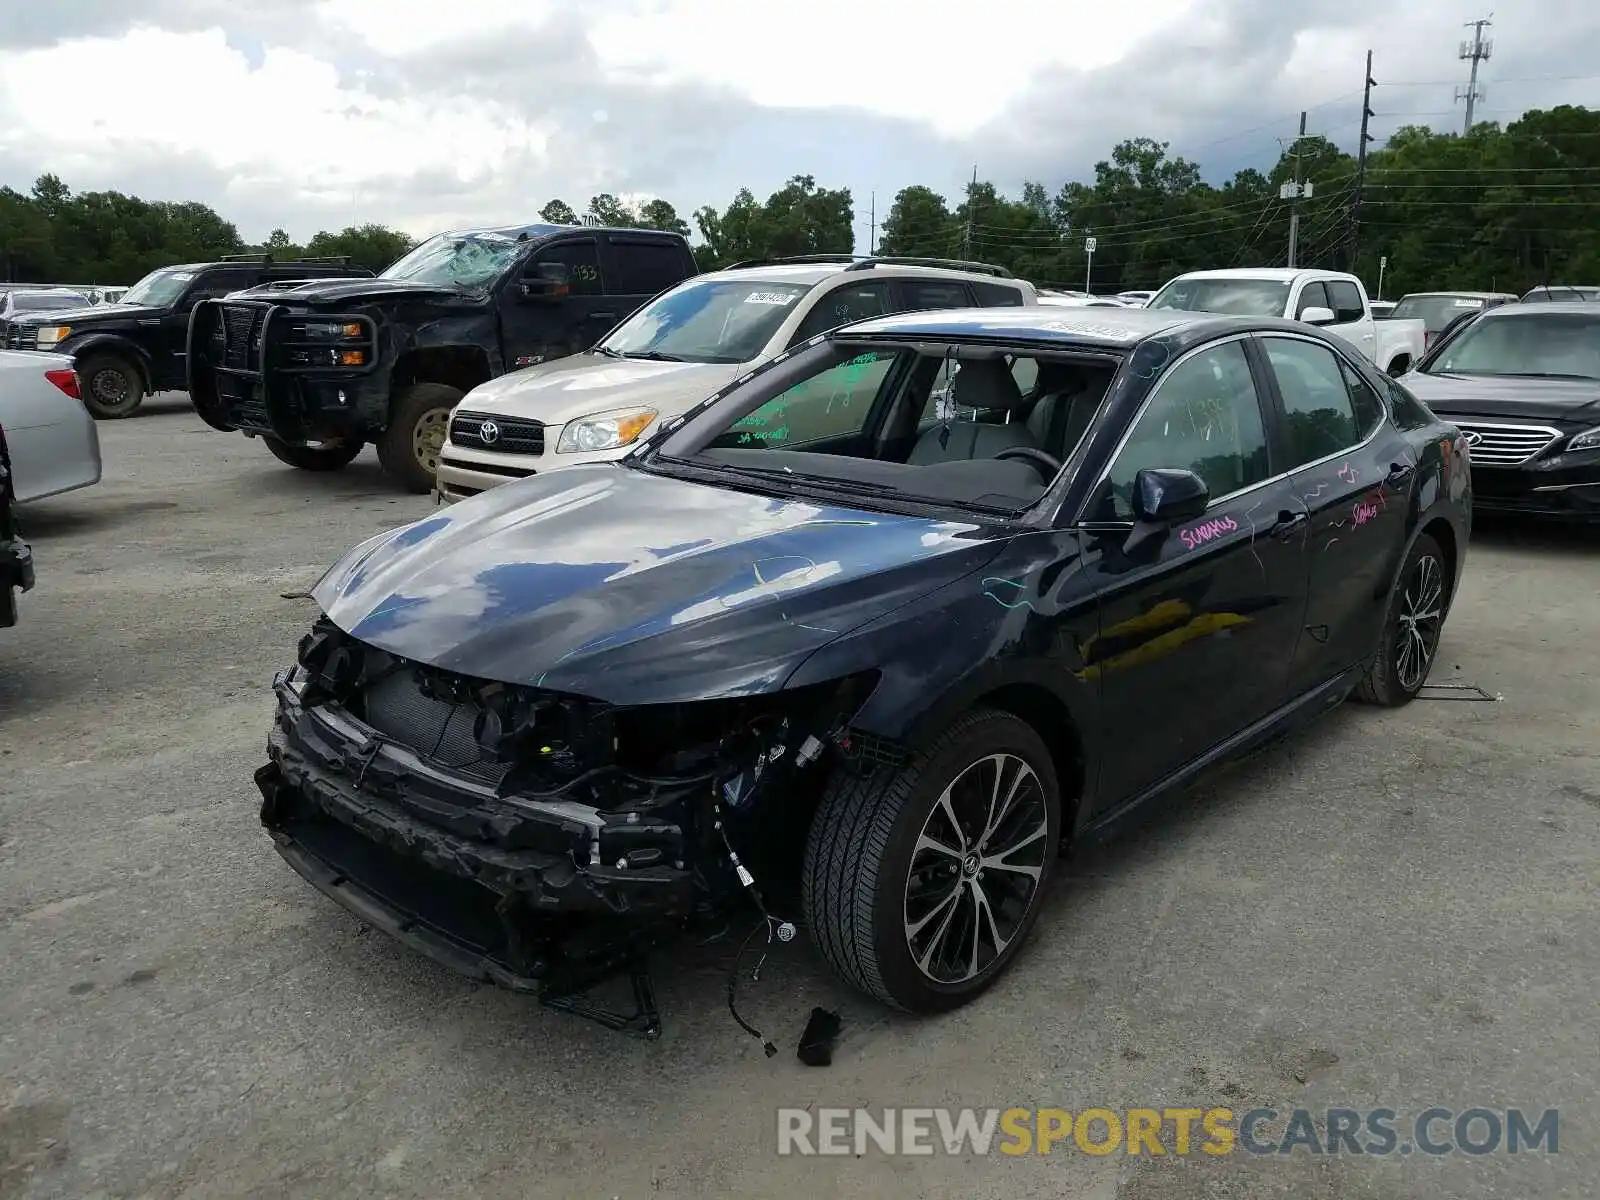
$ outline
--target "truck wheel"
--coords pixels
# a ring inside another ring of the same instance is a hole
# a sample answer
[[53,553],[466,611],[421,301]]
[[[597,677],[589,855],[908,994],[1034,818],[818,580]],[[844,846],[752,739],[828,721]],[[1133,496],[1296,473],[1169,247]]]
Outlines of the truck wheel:
[[1009,713],[979,709],[957,720],[928,752],[916,755],[902,769],[863,776],[840,770],[829,783],[810,830],[803,867],[802,908],[812,938],[823,958],[843,979],[886,1004],[915,1013],[952,1009],[976,997],[1011,965],[1031,929],[1057,859],[1062,817],[1058,783],[1048,749],[1031,726]]
[[340,439],[313,445],[300,445],[290,444],[270,436],[263,435],[262,439],[269,451],[282,462],[303,470],[319,472],[329,472],[339,470],[346,466],[358,456],[364,444],[358,439]]
[[388,426],[376,443],[378,456],[385,471],[414,493],[425,494],[433,489],[439,455],[446,437],[450,412],[462,398],[463,392],[447,385],[423,382],[411,385],[398,395],[391,406]]
[[129,416],[139,408],[145,395],[141,375],[133,364],[118,356],[102,354],[89,356],[76,369],[82,384],[83,403],[95,419],[115,419]]

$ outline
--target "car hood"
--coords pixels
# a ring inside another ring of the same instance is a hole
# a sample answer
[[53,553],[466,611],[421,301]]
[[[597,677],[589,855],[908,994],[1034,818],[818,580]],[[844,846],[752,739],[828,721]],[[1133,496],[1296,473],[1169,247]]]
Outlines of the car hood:
[[478,386],[460,403],[461,410],[499,415],[529,417],[551,425],[611,408],[642,406],[654,408],[665,415],[675,415],[711,395],[748,368],[748,364],[673,363],[587,354],[565,358],[504,375]]
[[1409,373],[1399,381],[1441,416],[1502,417],[1510,419],[1575,420],[1600,419],[1600,380],[1555,379],[1531,377]]
[[324,278],[300,281],[285,281],[264,283],[230,294],[234,297],[253,299],[269,299],[313,305],[341,304],[364,300],[379,300],[387,298],[437,296],[472,300],[473,295],[452,287],[401,280],[360,277],[356,278]]
[[769,496],[659,476],[621,464],[575,466],[501,486],[358,545],[324,575],[311,593],[326,615],[345,632],[396,655],[465,675],[587,695],[616,704],[664,703],[773,691],[811,653],[834,638],[978,569],[996,554],[1001,543],[973,524],[852,509],[840,504]]
[[129,321],[166,315],[168,309],[141,305],[104,304],[63,310],[31,311],[20,313],[11,319],[15,324],[33,326],[64,325],[75,326],[93,323],[107,324],[117,321]]

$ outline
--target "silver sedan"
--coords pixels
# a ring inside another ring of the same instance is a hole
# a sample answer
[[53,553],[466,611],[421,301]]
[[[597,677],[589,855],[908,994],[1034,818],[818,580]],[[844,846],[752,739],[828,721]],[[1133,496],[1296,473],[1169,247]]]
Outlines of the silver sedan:
[[5,431],[13,468],[16,502],[22,503],[95,484],[101,479],[101,455],[96,423],[81,403],[78,379],[69,356],[27,351],[0,351],[0,425]]

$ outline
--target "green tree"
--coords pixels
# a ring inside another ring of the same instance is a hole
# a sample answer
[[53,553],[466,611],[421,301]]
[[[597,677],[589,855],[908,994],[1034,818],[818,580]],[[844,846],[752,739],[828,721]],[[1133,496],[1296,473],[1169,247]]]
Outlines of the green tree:
[[896,194],[884,219],[878,249],[881,254],[903,256],[946,256],[959,246],[960,229],[943,196],[923,185],[913,185],[902,189]]
[[307,257],[348,256],[352,263],[379,272],[410,251],[416,245],[408,235],[381,225],[368,223],[358,227],[348,227],[338,233],[320,232],[312,237],[305,247]]
[[540,210],[539,215],[544,221],[555,224],[575,225],[579,223],[576,212],[561,199],[555,198],[550,201]]
[[678,214],[673,205],[662,199],[653,199],[641,206],[636,215],[636,220],[639,227],[675,233],[688,237],[690,230],[688,224]]
[[630,208],[611,193],[600,193],[591,198],[587,211],[588,216],[595,219],[600,225],[610,227],[637,227],[638,217]]

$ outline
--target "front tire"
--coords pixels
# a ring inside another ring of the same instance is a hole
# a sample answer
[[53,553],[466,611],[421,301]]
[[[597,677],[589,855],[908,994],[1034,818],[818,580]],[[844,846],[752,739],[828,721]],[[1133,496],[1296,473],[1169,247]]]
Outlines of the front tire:
[[341,439],[322,443],[314,446],[289,444],[270,436],[263,435],[262,439],[269,451],[281,461],[299,469],[316,472],[330,472],[342,469],[355,459],[362,449],[363,443],[357,439]]
[[1010,713],[979,709],[960,718],[939,737],[936,749],[916,755],[898,771],[861,777],[841,770],[830,782],[811,827],[804,862],[801,902],[805,920],[820,954],[844,980],[886,1004],[913,1013],[951,1010],[975,998],[1009,969],[1031,929],[1056,862],[1061,832],[1059,785],[1048,749],[1033,728]]
[[1451,581],[1442,549],[1434,538],[1424,533],[1417,537],[1396,580],[1386,612],[1379,651],[1355,691],[1356,700],[1397,708],[1412,701],[1424,686],[1434,662],[1450,600]]
[[416,383],[402,391],[391,406],[388,426],[376,443],[379,459],[385,471],[412,493],[424,494],[433,490],[440,451],[445,440],[450,412],[460,401],[464,393],[453,387],[435,383]]
[[77,370],[82,386],[83,403],[92,416],[99,420],[126,418],[134,413],[141,405],[145,395],[142,377],[135,364],[115,355],[100,354],[89,356]]

